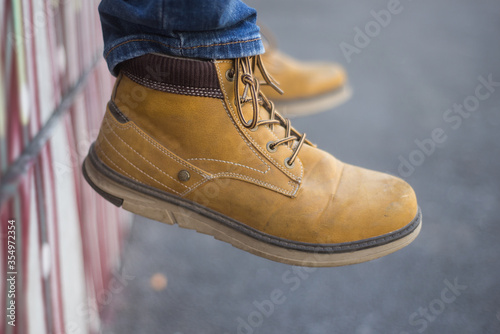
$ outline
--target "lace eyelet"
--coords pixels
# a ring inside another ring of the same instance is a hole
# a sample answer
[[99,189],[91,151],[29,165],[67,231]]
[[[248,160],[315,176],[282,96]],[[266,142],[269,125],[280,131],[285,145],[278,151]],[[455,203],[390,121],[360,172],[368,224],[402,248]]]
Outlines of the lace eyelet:
[[230,69],[226,71],[225,75],[227,80],[231,82],[235,81],[234,80],[234,70],[232,69]]
[[273,153],[277,151],[277,147],[272,148],[271,146],[275,145],[274,144],[274,142],[273,141],[269,141],[266,146],[266,147],[268,151],[268,152]]
[[295,162],[291,164],[289,164],[289,162],[290,158],[288,158],[290,157],[286,158],[284,162],[285,162],[285,166],[290,169],[293,169],[295,165]]
[[258,130],[258,126],[254,126],[256,127],[250,129],[251,132],[256,132]]

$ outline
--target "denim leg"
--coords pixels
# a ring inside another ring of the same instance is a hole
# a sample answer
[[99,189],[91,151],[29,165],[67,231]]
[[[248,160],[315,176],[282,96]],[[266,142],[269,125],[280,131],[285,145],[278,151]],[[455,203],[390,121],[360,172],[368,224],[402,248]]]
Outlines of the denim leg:
[[256,10],[249,7],[240,0],[103,0],[99,6],[99,11],[103,30],[104,44],[104,55],[111,72],[116,75],[116,66],[123,61],[149,53],[161,53],[176,56],[210,59],[221,59],[236,58],[264,53],[264,48],[261,41],[259,28],[256,24]]

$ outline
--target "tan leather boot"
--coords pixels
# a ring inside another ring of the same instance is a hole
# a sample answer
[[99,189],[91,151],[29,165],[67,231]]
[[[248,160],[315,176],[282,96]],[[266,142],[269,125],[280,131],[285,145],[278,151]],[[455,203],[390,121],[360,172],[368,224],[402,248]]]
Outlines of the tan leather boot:
[[[269,30],[261,26],[261,31],[266,51],[262,56],[263,63],[271,76],[277,81],[284,93],[280,94],[270,86],[263,86],[262,91],[269,99],[275,103],[280,113],[287,117],[298,117],[329,110],[349,100],[352,94],[347,78],[347,74],[341,65],[331,62],[299,61],[282,52],[277,48],[275,40]],[[257,77],[262,78],[257,73]]]
[[124,63],[106,112],[99,135],[83,165],[83,172],[88,182],[103,196],[116,205],[143,216],[208,234],[246,251],[276,261],[301,266],[338,266],[366,261],[386,255],[407,245],[419,234],[421,217],[413,189],[399,178],[342,163],[329,154],[317,148],[283,118],[260,90],[259,82],[254,77],[253,70],[259,71],[268,84],[273,85],[273,81],[266,73],[259,56],[232,60],[201,61],[154,55],[146,55]]

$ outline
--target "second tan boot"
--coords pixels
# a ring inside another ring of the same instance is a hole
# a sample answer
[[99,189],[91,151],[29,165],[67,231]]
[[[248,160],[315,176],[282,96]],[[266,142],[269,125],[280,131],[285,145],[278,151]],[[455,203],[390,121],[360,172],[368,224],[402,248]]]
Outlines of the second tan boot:
[[[307,61],[298,60],[284,53],[278,48],[274,37],[269,30],[261,25],[261,33],[266,51],[262,56],[263,63],[271,76],[278,82],[283,93],[281,94],[271,87],[266,85],[262,87],[262,92],[275,103],[281,114],[287,117],[299,117],[330,110],[344,103],[350,99],[352,92],[345,69],[339,64],[333,62]],[[262,79],[258,73],[257,78]]]

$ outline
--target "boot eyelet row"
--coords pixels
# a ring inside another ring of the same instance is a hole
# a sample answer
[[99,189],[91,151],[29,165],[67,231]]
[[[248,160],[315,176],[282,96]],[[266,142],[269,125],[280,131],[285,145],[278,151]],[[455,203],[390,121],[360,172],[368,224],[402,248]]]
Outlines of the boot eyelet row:
[[293,169],[295,165],[295,162],[291,164],[289,164],[289,162],[290,158],[286,158],[284,162],[285,166],[290,169]]
[[274,143],[273,141],[269,141],[266,146],[266,147],[268,151],[268,152],[273,153],[277,151],[277,147],[275,147],[273,148]]
[[[258,130],[258,125],[257,125],[253,128],[248,128],[249,131],[254,132]],[[253,119],[249,120],[249,123],[252,123],[253,121]]]
[[226,71],[225,75],[227,80],[231,82],[235,81],[234,80],[234,70],[232,69],[230,69]]

